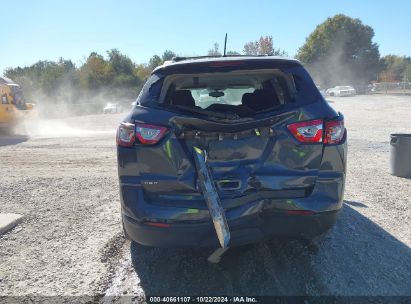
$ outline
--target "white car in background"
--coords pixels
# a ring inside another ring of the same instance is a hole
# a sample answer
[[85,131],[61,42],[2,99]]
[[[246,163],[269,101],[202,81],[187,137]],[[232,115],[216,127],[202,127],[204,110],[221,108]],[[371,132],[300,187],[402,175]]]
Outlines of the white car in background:
[[121,106],[119,104],[115,103],[107,103],[107,104],[103,110],[104,115],[105,114],[108,114],[119,113],[123,111]]
[[326,94],[329,96],[336,96],[340,97],[345,96],[352,96],[356,95],[356,90],[351,86],[338,86],[331,88],[327,89]]

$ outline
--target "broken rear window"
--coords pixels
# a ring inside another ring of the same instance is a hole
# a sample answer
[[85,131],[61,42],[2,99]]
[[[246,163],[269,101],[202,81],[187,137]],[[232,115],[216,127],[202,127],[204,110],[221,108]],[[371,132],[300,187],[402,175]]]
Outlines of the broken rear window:
[[300,66],[294,66],[289,68],[275,69],[233,70],[228,72],[198,73],[174,73],[169,75],[153,74],[144,87],[138,101],[141,105],[148,105],[153,104],[170,108],[198,111],[230,112],[235,113],[242,117],[252,116],[256,114],[280,109],[286,107],[298,106],[317,101],[322,98],[307,72]]

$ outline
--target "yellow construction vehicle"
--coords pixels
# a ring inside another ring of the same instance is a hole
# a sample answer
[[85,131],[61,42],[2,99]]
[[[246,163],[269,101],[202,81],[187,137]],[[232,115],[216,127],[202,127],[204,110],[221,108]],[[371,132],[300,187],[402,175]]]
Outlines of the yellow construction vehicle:
[[34,113],[34,103],[26,103],[21,87],[10,79],[5,77],[0,77],[0,128],[5,128],[9,130],[14,128],[21,121],[30,117],[33,117]]

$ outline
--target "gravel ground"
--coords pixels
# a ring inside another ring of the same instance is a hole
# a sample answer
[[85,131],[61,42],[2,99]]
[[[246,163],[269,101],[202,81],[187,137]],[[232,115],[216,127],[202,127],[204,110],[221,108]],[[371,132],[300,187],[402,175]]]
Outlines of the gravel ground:
[[23,223],[9,233],[0,237],[0,295],[23,295],[28,294],[51,295],[87,295],[99,292],[108,272],[107,257],[120,240],[119,201],[115,153],[115,126],[120,119],[120,115],[108,116],[97,115],[59,120],[51,120],[33,123],[26,127],[30,136],[2,136],[0,140],[0,212],[12,212],[26,215]]
[[220,264],[212,265],[205,261],[211,250],[173,250],[148,248],[128,243],[121,236],[114,138],[114,129],[121,115],[97,115],[45,121],[26,126],[29,136],[0,136],[0,213],[19,213],[25,215],[25,221],[10,232],[0,237],[0,295],[96,295],[102,293],[115,296],[128,294],[142,300],[145,295],[221,295],[401,295],[411,296],[411,233],[410,214],[411,180],[392,176],[388,173],[389,163],[389,133],[410,132],[411,97],[389,96],[358,96],[343,98],[333,98],[330,105],[344,113],[349,136],[348,170],[344,209],[336,225],[323,241],[317,245],[307,244],[294,240],[276,240],[251,246],[228,250]]

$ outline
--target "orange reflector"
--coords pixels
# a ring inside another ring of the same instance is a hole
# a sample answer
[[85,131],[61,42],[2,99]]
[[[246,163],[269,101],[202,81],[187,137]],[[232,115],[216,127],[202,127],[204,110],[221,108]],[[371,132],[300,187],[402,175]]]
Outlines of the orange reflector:
[[303,210],[288,210],[284,211],[288,214],[295,215],[311,215],[315,213],[313,211]]
[[165,228],[169,228],[170,226],[171,225],[166,223],[152,222],[144,222],[145,225],[156,227]]

